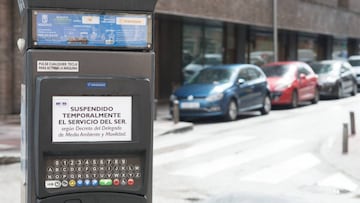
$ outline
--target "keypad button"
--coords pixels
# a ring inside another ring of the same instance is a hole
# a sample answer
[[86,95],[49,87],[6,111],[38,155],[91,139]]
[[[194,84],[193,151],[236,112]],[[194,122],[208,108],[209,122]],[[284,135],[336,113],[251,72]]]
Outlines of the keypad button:
[[69,166],[75,166],[75,160],[74,159],[70,159],[69,162]]
[[112,184],[112,180],[110,179],[100,179],[99,184],[101,186],[111,186]]
[[127,183],[129,186],[133,186],[135,183],[134,179],[130,178],[131,179],[128,179]]
[[90,186],[91,185],[91,181],[89,179],[85,179],[84,182],[85,187],[86,186]]
[[63,188],[64,187],[68,187],[69,185],[68,181],[67,180],[63,180],[61,184]]
[[77,159],[76,162],[76,166],[81,166],[83,162],[82,159]]
[[70,180],[69,183],[70,188],[71,187],[75,187],[76,185],[76,181],[74,180]]
[[52,167],[48,167],[47,170],[48,173],[53,173],[54,172],[54,168]]
[[98,164],[98,160],[96,159],[92,159],[91,162],[92,165],[95,166]]
[[82,187],[84,183],[83,180],[79,179],[81,180],[77,180],[76,182],[76,186],[81,187]]
[[57,167],[61,166],[61,164],[60,160],[54,160],[54,166]]
[[94,186],[98,186],[99,183],[98,180],[94,179],[91,181],[93,187]]
[[63,167],[64,166],[68,166],[69,163],[68,160],[64,159],[61,161]]
[[56,189],[61,187],[61,182],[57,180],[46,180],[45,183],[45,188],[52,189]]
[[125,159],[121,159],[120,162],[121,165],[126,165],[127,164],[127,160]]
[[113,182],[114,187],[115,186],[119,186],[120,184],[120,180],[118,179],[114,179]]

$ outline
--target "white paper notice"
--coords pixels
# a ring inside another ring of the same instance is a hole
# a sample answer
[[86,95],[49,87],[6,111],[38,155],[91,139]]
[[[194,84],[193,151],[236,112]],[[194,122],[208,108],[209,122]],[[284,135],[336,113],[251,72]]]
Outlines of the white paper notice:
[[107,142],[128,141],[132,140],[132,96],[53,96],[53,123],[52,142]]

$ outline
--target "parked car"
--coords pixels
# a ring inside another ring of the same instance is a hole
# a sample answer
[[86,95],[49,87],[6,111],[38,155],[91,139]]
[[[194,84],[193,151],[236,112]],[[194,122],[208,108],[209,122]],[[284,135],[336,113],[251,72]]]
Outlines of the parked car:
[[355,56],[351,56],[348,58],[348,62],[351,64],[356,75],[357,81],[357,85],[359,89],[360,85],[360,55],[353,55]]
[[357,95],[357,86],[356,77],[352,69],[352,67],[348,62],[340,60],[324,60],[326,61],[315,62],[311,64],[311,66],[315,73],[318,74],[318,81],[320,93],[321,96],[329,96],[338,98],[342,98],[346,94]]
[[319,98],[319,94],[318,87],[317,83],[318,77],[313,71],[307,63],[296,61],[291,62],[277,62],[266,64],[262,67],[262,69],[266,75],[269,84],[272,97],[272,105],[290,105],[290,107],[294,108],[298,106],[300,102],[306,101],[310,101],[314,104],[318,102]]
[[235,120],[240,112],[259,110],[263,115],[269,113],[271,109],[270,93],[267,87],[266,77],[259,67],[251,64],[238,64],[234,65],[223,65],[211,67],[203,69],[189,81],[175,91],[170,97],[171,103],[170,108],[170,112],[172,115],[172,106],[175,100],[179,102],[179,113],[181,119],[188,119],[220,116],[230,121]]

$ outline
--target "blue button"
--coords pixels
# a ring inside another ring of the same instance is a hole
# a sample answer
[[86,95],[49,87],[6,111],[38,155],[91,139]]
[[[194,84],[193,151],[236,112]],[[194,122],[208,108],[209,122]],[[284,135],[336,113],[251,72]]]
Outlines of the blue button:
[[77,180],[77,186],[79,187],[83,186],[83,181],[81,180]]
[[92,186],[98,186],[98,180],[94,179],[93,181],[92,179]]
[[90,186],[91,185],[91,181],[88,179],[87,178],[84,182],[85,187],[86,186]]

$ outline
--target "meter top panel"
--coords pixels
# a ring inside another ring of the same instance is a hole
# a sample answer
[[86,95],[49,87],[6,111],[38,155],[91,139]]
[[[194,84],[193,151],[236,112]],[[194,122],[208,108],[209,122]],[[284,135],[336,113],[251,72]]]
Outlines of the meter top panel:
[[84,49],[138,49],[143,50],[152,48],[152,41],[153,37],[152,32],[152,17],[151,13],[110,12],[92,11],[67,10],[63,11],[55,10],[46,10],[41,9],[37,10],[32,10],[32,20],[31,47],[47,48]]
[[157,0],[18,0],[20,4],[22,4],[28,9],[37,9],[41,8],[52,9],[79,9],[102,10],[124,11],[128,11],[152,12],[154,9]]

